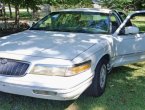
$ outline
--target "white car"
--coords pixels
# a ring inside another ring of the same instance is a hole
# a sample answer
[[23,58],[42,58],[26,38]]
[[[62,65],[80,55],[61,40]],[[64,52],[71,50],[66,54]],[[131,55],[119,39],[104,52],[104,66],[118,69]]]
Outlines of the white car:
[[[87,8],[83,9],[70,9],[54,12],[44,18],[38,22],[28,30],[8,36],[2,37],[0,40],[0,91],[15,94],[33,97],[46,99],[61,100],[71,100],[76,99],[86,90],[89,95],[94,96],[100,96],[104,92],[106,83],[107,73],[114,67],[145,60],[145,29],[135,26],[134,21],[139,20],[134,17],[145,17],[145,11],[137,11],[131,14],[124,20],[116,11],[107,9],[92,9]],[[142,27],[145,22],[142,21]]]

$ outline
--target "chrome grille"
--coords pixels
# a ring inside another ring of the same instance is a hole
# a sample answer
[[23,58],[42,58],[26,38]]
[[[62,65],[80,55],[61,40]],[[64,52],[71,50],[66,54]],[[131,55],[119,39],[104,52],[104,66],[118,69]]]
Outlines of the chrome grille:
[[0,75],[11,76],[21,76],[25,75],[25,73],[27,70],[29,66],[29,64],[28,63],[15,60],[10,59],[0,58]]

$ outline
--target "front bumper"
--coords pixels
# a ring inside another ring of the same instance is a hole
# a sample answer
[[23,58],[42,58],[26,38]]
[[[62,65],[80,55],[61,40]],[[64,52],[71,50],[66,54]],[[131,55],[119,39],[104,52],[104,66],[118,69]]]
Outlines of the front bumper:
[[70,100],[77,99],[88,87],[91,83],[92,81],[93,75],[90,70],[87,71],[82,73],[78,75],[70,77],[66,77],[50,76],[35,75],[27,74],[26,76],[22,77],[8,77],[0,76],[0,91],[8,93],[16,94],[21,95],[33,97],[45,99],[60,100]]

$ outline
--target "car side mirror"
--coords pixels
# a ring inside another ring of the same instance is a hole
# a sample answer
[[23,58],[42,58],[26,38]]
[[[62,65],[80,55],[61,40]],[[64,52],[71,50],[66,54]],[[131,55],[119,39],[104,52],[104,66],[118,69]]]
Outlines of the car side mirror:
[[139,32],[139,28],[135,26],[127,26],[129,27],[125,27],[125,34],[138,34]]

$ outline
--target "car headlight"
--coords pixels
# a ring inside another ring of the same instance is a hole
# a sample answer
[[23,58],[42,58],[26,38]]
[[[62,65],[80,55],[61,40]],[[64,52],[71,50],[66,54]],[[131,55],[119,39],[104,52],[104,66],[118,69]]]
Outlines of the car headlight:
[[41,75],[56,76],[71,76],[76,75],[85,71],[91,68],[91,61],[89,61],[79,64],[77,64],[72,67],[57,67],[57,66],[55,67],[39,65],[36,65],[30,73],[31,74]]

